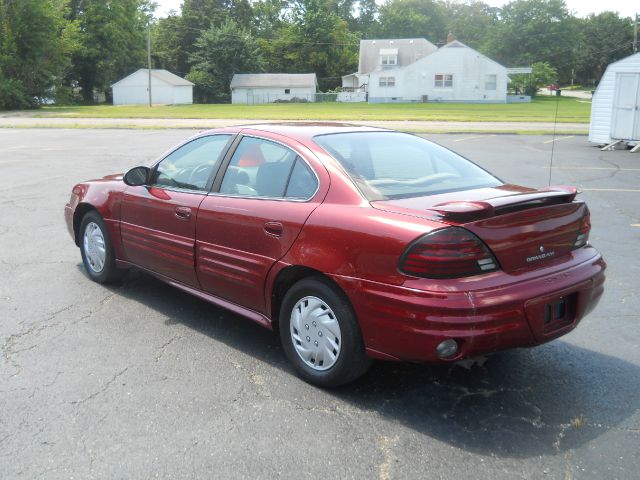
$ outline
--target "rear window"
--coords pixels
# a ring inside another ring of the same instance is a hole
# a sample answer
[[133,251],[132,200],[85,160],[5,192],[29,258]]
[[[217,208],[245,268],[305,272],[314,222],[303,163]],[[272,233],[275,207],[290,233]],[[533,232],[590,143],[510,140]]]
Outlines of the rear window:
[[395,132],[352,132],[317,136],[313,139],[339,162],[349,174],[369,201],[414,197],[463,190],[501,185],[500,181],[486,171],[464,158],[445,148],[417,136]]

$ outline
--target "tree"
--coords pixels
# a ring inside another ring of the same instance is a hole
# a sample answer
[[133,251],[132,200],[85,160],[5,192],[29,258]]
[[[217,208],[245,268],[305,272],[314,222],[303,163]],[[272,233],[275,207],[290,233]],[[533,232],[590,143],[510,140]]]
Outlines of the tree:
[[633,31],[630,18],[624,18],[613,12],[604,12],[597,15],[592,14],[586,18],[579,20],[581,34],[578,51],[579,52],[576,73],[578,80],[585,84],[595,85],[601,78],[608,64],[632,54]]
[[193,66],[187,78],[195,84],[194,93],[195,99],[201,103],[221,102],[228,101],[230,96],[229,85],[234,73],[253,73],[263,71],[265,64],[257,43],[247,30],[242,29],[233,20],[228,20],[219,27],[212,26],[199,37],[195,44],[195,51],[191,56],[190,61]]
[[515,0],[504,6],[500,12],[500,22],[490,31],[488,40],[482,49],[488,56],[505,65],[514,65],[525,66],[537,62],[547,62],[557,69],[562,80],[570,79],[571,73],[577,54],[578,27],[576,18],[570,15],[563,0]]
[[444,4],[446,27],[449,32],[452,32],[457,39],[475,49],[480,49],[486,41],[487,35],[499,22],[499,13],[500,9],[496,7],[492,7],[481,1],[472,0],[464,3],[448,0]]
[[379,28],[379,24],[377,20],[378,11],[378,7],[375,0],[358,0],[358,15],[354,21],[354,30],[360,34],[363,39],[368,39],[373,37]]
[[77,83],[81,88],[85,103],[92,103],[94,99],[94,91],[103,91],[108,96],[110,84],[146,64],[146,22],[153,8],[148,0],[112,0],[108,2],[101,0],[91,0],[77,1],[73,0],[71,4],[69,19],[78,23],[81,33],[81,45],[73,57],[73,69],[68,78],[70,84]]
[[382,38],[426,38],[434,44],[445,40],[447,33],[444,9],[441,3],[431,0],[392,0],[380,7],[379,21],[380,25],[378,34]]
[[532,74],[519,74],[511,76],[511,83],[510,87],[517,93],[524,93],[533,97],[537,94],[539,88],[556,83],[558,79],[558,74],[555,68],[550,65],[546,62],[536,62],[531,65],[532,70]]
[[73,26],[64,24],[62,2],[57,0],[0,0],[0,109],[27,108],[37,106],[46,98],[54,97],[62,77],[69,65],[70,52],[73,46],[72,37]]
[[316,72],[321,90],[333,88],[341,84],[341,77],[348,72],[353,72],[357,68],[359,37],[350,31],[346,20],[339,17],[335,10],[335,6],[331,1],[315,0],[299,0],[293,10],[291,24],[282,30],[281,45],[285,54],[285,59],[288,63],[285,67],[287,72],[303,73]]
[[183,75],[190,71],[192,56],[196,49],[196,42],[204,32],[212,27],[217,28],[222,26],[227,20],[231,20],[243,30],[248,30],[252,27],[253,15],[252,8],[248,0],[184,0],[182,7],[182,14],[177,27],[176,74]]
[[260,0],[252,3],[253,13],[253,22],[251,29],[253,34],[260,38],[267,39],[272,39],[277,37],[279,31],[285,23],[284,13],[289,4],[286,0]]
[[170,15],[165,18],[160,19],[152,26],[152,63],[159,68],[163,68],[179,75],[184,76],[187,72],[182,71],[180,65],[180,58],[181,54],[180,41],[181,17],[177,15]]

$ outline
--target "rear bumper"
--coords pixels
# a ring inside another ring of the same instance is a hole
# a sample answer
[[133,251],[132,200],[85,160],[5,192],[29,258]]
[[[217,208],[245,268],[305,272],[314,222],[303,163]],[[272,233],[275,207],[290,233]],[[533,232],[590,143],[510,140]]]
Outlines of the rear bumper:
[[[573,253],[570,261],[523,275],[510,275],[503,272],[496,272],[478,280],[461,279],[449,281],[438,289],[429,281],[429,290],[382,284],[364,280],[337,276],[333,277],[349,296],[358,318],[369,356],[379,358],[426,362],[448,362],[510,348],[532,346],[546,342],[563,335],[575,328],[581,319],[595,307],[603,292],[606,264],[597,250],[588,246]],[[454,338],[459,345],[458,354],[443,361],[436,355],[436,347],[442,340]],[[566,311],[558,322],[548,318],[548,310],[559,302],[566,303]]]

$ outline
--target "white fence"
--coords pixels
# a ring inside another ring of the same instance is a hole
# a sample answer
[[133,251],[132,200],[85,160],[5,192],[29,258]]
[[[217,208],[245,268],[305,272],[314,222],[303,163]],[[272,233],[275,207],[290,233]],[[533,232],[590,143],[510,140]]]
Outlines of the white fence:
[[247,95],[247,104],[287,103],[307,103],[330,102],[336,102],[338,94],[336,93],[317,93],[313,94],[300,94],[290,97],[284,97],[278,94],[261,94]]

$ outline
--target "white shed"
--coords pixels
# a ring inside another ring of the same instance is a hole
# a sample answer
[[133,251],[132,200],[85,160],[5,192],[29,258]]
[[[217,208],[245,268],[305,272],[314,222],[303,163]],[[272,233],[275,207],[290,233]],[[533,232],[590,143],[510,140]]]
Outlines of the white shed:
[[317,89],[317,80],[315,74],[280,74],[269,73],[265,74],[235,74],[230,84],[233,104],[260,104],[286,101],[301,101],[314,102]]
[[591,112],[591,118],[589,134],[589,141],[598,144],[609,144],[619,140],[627,141],[633,143],[640,141],[640,53],[636,53],[609,65],[606,70],[593,96]]
[[[194,84],[164,69],[151,69],[152,104],[193,104],[193,88]],[[148,69],[140,69],[115,83],[111,85],[113,92],[113,105],[138,104],[148,104],[149,100],[148,89]]]

